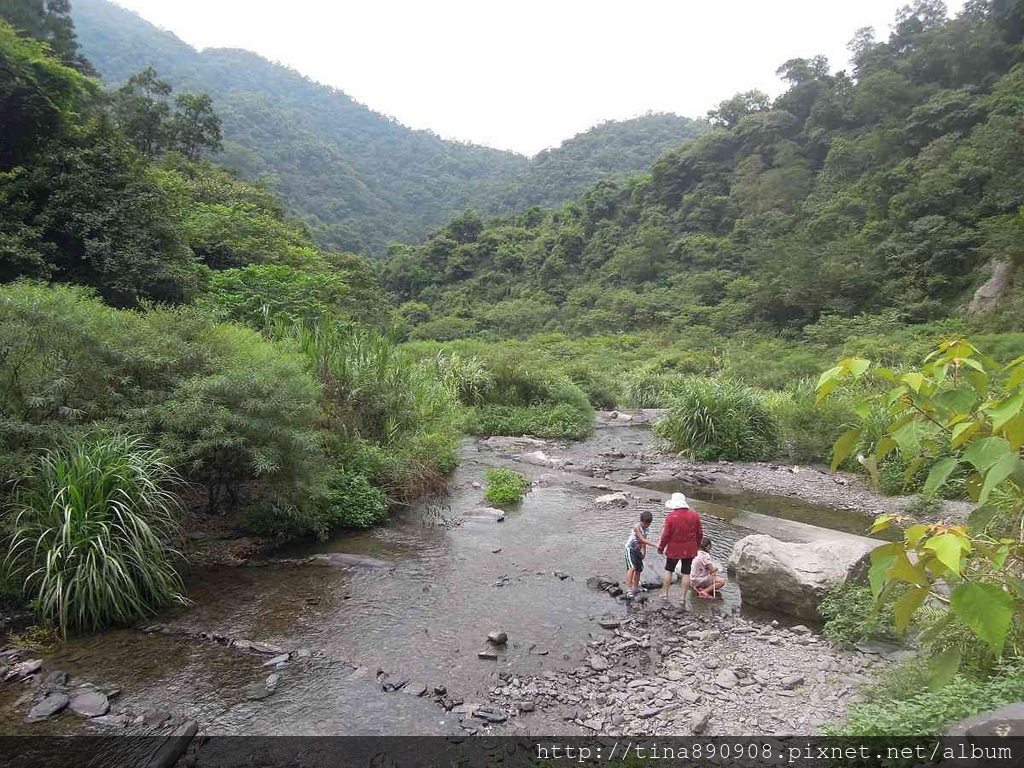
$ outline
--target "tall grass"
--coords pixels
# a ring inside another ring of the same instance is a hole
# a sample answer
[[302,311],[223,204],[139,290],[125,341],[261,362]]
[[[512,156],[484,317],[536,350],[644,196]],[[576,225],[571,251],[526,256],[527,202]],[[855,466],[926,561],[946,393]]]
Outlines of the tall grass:
[[177,499],[169,489],[178,478],[161,452],[145,447],[137,437],[94,435],[73,439],[65,447],[44,453],[15,502],[16,513],[14,530],[5,566],[22,579],[23,589],[42,620],[59,628],[64,635],[70,630],[90,630],[135,621],[166,605],[187,603],[181,578],[170,561],[175,552],[169,547],[176,529]]
[[656,435],[668,440],[674,450],[693,459],[702,460],[726,459],[733,460],[759,460],[771,458],[778,450],[778,426],[759,392],[747,386],[733,381],[701,378],[688,378],[675,385],[668,415],[656,424]]

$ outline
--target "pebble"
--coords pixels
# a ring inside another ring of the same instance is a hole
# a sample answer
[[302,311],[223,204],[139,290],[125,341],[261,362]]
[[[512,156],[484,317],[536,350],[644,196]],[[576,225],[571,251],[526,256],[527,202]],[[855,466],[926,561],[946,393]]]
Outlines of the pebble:
[[488,634],[487,639],[489,642],[495,645],[504,645],[507,643],[508,639],[507,633],[503,631],[493,631]]

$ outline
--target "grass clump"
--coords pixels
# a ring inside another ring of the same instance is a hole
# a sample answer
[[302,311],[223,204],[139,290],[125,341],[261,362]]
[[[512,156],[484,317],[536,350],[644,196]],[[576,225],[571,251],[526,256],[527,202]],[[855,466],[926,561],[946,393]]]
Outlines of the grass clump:
[[841,644],[850,645],[869,640],[880,640],[894,643],[901,641],[901,635],[895,628],[895,622],[892,610],[894,598],[888,599],[884,605],[876,609],[871,591],[868,587],[839,583],[831,586],[821,601],[819,609],[825,621],[823,630],[826,637]]
[[467,416],[466,428],[469,433],[482,436],[500,435],[513,436],[528,435],[545,438],[560,438],[581,439],[589,435],[592,429],[592,417],[566,404],[550,406],[524,406],[490,405],[476,408]]
[[734,381],[702,378],[688,378],[673,386],[673,397],[668,415],[657,424],[655,430],[657,435],[668,440],[673,450],[696,460],[764,460],[776,455],[778,444],[778,426],[759,391]]
[[529,486],[529,481],[511,469],[489,469],[485,475],[487,486],[484,496],[487,501],[496,504],[509,504],[519,502]]
[[23,579],[23,590],[42,621],[66,634],[70,630],[93,630],[113,624],[126,624],[149,615],[163,606],[187,603],[182,582],[170,559],[176,554],[170,546],[176,531],[177,500],[169,489],[178,477],[161,452],[144,446],[138,437],[94,435],[73,439],[66,446],[43,454],[15,504],[15,525],[6,565]]

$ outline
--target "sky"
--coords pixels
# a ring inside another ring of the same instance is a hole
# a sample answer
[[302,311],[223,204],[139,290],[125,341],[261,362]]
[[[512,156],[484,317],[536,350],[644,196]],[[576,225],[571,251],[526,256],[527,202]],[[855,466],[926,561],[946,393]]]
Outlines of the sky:
[[[429,129],[442,136],[532,155],[606,120],[631,118],[649,111],[699,117],[735,92],[757,88],[776,96],[783,88],[773,72],[789,58],[827,55],[834,69],[848,68],[847,44],[859,27],[874,26],[878,39],[885,39],[898,8],[908,0],[537,0],[179,0],[115,0],[196,47],[234,47],[247,49],[289,66],[316,81],[339,88],[362,103],[413,128]],[[953,0],[949,7],[959,9],[963,0]]]

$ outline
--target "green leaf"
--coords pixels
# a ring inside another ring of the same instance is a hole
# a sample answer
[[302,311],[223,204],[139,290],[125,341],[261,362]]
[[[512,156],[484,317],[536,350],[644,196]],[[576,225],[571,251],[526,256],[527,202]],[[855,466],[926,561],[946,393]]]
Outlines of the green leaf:
[[875,456],[877,460],[881,460],[897,446],[896,442],[888,435],[884,435],[879,440],[875,449]]
[[897,552],[891,564],[887,575],[890,580],[904,581],[922,587],[929,587],[929,582],[924,568],[920,563],[916,564],[912,564],[906,552],[901,550]]
[[1003,427],[1003,434],[1008,441],[1012,450],[1019,451],[1024,443],[1024,414],[1019,414],[1008,421]]
[[869,571],[869,581],[873,594],[876,598],[881,592],[888,577],[888,572],[898,553],[903,552],[902,546],[897,541],[876,548],[870,554],[871,565]]
[[939,654],[933,656],[929,659],[928,666],[929,671],[928,678],[929,689],[936,690],[943,687],[953,680],[959,670],[961,659],[961,653],[959,649],[954,647],[946,650]]
[[925,549],[933,552],[938,560],[947,568],[954,573],[959,575],[961,562],[964,551],[969,551],[971,546],[969,541],[961,536],[954,533],[947,532],[929,538],[924,545]]
[[975,467],[979,472],[983,473],[997,462],[1004,455],[1012,451],[1008,441],[1000,437],[986,437],[978,440],[970,445],[963,454],[963,459]]
[[1007,422],[1018,414],[1024,404],[1024,392],[1020,392],[1003,402],[999,407],[987,410],[992,422],[992,430],[997,431]]
[[867,371],[870,366],[870,360],[858,357],[855,357],[849,363],[849,369],[854,377],[860,377]]
[[947,390],[936,396],[935,401],[940,406],[958,414],[966,414],[970,412],[978,396],[974,390],[969,388],[956,388],[958,389]]
[[896,628],[901,631],[909,627],[914,615],[929,594],[929,588],[922,586],[918,586],[910,589],[901,596],[894,604],[893,609]]
[[984,475],[984,481],[978,499],[979,505],[984,505],[991,491],[1012,474],[1020,461],[1019,457],[1014,451],[1003,455],[998,460]]
[[833,449],[833,456],[831,468],[834,472],[839,466],[852,452],[856,447],[862,435],[862,430],[859,428],[849,430],[845,433],[837,440]]
[[905,373],[901,380],[908,384],[915,392],[919,392],[924,381],[923,375],[917,372]]
[[891,514],[886,514],[878,517],[874,522],[870,530],[871,535],[891,527],[892,523],[896,516]]
[[953,449],[958,448],[967,442],[980,428],[980,423],[976,421],[967,421],[955,425],[952,431],[952,435],[950,444]]
[[966,582],[956,586],[951,595],[951,607],[958,617],[982,640],[991,647],[997,655],[1001,654],[1014,613],[1015,603],[1014,598],[995,585],[977,582]]
[[937,490],[942,486],[959,463],[957,457],[945,457],[937,462],[931,469],[922,489],[922,495],[926,497],[930,497],[934,496]]
[[998,509],[993,506],[979,506],[970,513],[968,520],[968,529],[971,534],[975,536],[983,534],[991,522],[998,513]]

